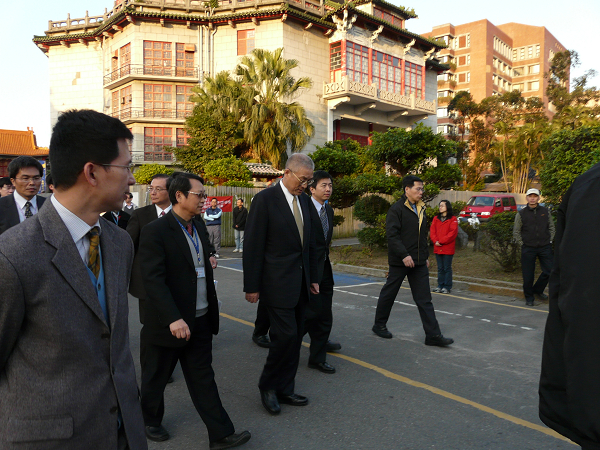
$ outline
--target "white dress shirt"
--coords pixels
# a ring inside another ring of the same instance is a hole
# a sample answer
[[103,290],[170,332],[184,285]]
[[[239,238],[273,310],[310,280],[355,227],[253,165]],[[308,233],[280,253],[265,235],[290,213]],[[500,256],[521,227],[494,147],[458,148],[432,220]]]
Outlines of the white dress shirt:
[[37,204],[37,196],[34,196],[30,201],[24,198],[15,190],[13,194],[14,200],[16,204],[19,216],[20,222],[22,222],[26,219],[25,212],[25,205],[27,201],[31,203],[30,211],[35,215],[38,211]]
[[157,215],[160,219],[162,211],[164,211],[165,216],[172,208],[172,204],[171,204],[166,208],[164,210],[159,207],[159,206],[155,204],[155,206],[157,213]]
[[300,203],[300,201],[298,197],[291,194],[285,186],[282,180],[277,184],[282,187],[281,188],[284,194],[289,206],[292,213],[293,214],[294,214],[293,207],[293,200],[295,196],[297,198],[298,207],[302,221],[304,224],[302,210]]

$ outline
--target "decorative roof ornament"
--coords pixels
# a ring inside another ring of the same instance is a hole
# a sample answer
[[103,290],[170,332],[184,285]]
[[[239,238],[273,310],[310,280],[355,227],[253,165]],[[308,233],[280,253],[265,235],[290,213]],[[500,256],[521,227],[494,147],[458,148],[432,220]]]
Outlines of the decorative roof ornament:
[[405,46],[403,50],[403,54],[406,55],[414,45],[416,43],[416,39],[414,38],[413,38],[410,43]]
[[436,48],[434,47],[433,46],[430,50],[425,53],[425,57],[424,58],[426,61],[433,57],[436,51]]
[[384,29],[384,25],[380,25],[372,34],[373,35],[369,38],[372,43],[376,40],[379,35],[383,30]]
[[357,19],[357,15],[355,13],[348,22],[348,10],[344,9],[343,15],[343,19],[341,19],[335,15],[332,15],[332,20],[336,25],[338,31],[343,32],[347,32],[352,28],[353,24]]

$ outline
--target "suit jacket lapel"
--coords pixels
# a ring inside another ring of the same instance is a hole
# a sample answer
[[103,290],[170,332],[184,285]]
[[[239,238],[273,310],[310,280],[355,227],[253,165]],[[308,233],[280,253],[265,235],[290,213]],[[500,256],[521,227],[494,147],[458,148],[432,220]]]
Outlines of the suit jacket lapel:
[[185,257],[186,261],[193,267],[195,267],[194,264],[187,239],[183,233],[183,231],[180,226],[179,223],[171,211],[169,213],[159,220],[168,220],[171,230],[173,234],[173,238],[176,242]]
[[18,211],[18,207],[11,193],[11,197],[12,201],[7,213],[8,217],[7,222],[8,223],[10,227],[18,225],[20,223],[20,219]]
[[114,230],[107,226],[104,226],[100,238],[101,251],[106,293],[106,300],[108,307],[109,316],[111,324],[115,324],[118,307],[118,293],[119,285],[118,280],[120,280],[125,270],[124,261],[117,256],[123,253],[119,250],[117,237],[115,235]]
[[314,205],[309,204],[309,200],[312,204],[312,200],[306,195],[301,195],[297,197],[302,210],[303,220],[303,235],[304,233],[303,240],[304,246],[308,246],[310,239],[310,226],[311,218],[309,206],[310,207],[314,208]]
[[328,219],[329,223],[328,235],[326,237],[326,243],[328,246],[332,239],[333,229],[333,222],[334,214],[333,210],[329,204],[327,204],[326,209]]
[[[52,259],[52,263],[63,276],[65,280],[90,309],[101,321],[107,325],[102,309],[86,268],[68,230],[52,204],[50,203],[42,210],[37,215],[40,222],[46,242],[56,249],[56,253]],[[59,291],[55,295],[60,296]]]
[[[291,231],[293,235],[297,238],[299,244],[301,244],[300,236],[294,217],[282,188],[286,189],[284,185],[283,187],[277,186],[273,186],[273,189],[276,189],[275,196],[276,201],[275,204],[280,210],[282,215],[288,224],[288,228],[295,231]],[[305,234],[306,236],[306,223],[310,216],[306,215],[303,210],[304,222],[304,226]],[[301,207],[302,202],[298,199],[300,206]]]

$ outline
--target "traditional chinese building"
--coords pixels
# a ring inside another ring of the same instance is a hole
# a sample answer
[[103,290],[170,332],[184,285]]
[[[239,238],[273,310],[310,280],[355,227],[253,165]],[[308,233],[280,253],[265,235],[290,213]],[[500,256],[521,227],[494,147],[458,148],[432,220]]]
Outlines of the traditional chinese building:
[[352,138],[366,145],[371,131],[384,131],[389,127],[409,127],[419,120],[432,127],[436,126],[437,75],[447,68],[434,57],[444,44],[407,31],[406,20],[416,17],[414,12],[380,0],[360,0],[350,3],[338,3],[320,0],[220,0],[215,8],[206,8],[203,0],[117,0],[113,8],[102,15],[50,22],[44,36],[37,36],[32,40],[49,57],[51,97],[51,122],[55,123],[60,112],[72,108],[91,108],[120,118],[132,131],[135,137],[132,148],[134,163],[171,161],[173,157],[163,146],[185,146],[188,137],[184,130],[184,121],[194,108],[189,99],[193,86],[202,83],[203,77],[234,68],[240,58],[256,48],[272,50],[283,46],[285,58],[298,60],[300,66],[294,73],[295,77],[311,77],[314,86],[298,98],[315,126],[315,134],[305,150],[310,151],[330,140]]
[[43,162],[47,160],[50,149],[43,147],[38,147],[33,129],[28,128],[27,131],[11,130],[0,130],[0,177],[8,176],[8,165],[10,161],[19,156],[31,156]]

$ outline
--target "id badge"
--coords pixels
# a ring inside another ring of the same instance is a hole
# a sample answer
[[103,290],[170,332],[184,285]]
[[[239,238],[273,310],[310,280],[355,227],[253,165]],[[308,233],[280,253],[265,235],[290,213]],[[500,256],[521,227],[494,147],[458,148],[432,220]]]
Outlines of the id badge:
[[198,267],[200,268],[196,268],[197,278],[205,278],[205,268],[203,267]]

